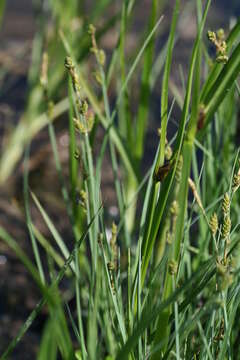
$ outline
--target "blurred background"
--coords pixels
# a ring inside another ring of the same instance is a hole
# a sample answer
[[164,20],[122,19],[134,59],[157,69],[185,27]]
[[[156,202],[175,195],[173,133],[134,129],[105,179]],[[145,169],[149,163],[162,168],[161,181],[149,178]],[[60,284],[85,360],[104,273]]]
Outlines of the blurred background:
[[[93,60],[88,51],[90,46],[87,31],[88,24],[92,21],[99,31],[99,42],[109,58],[117,42],[119,30],[119,15],[121,11],[121,1],[100,1],[96,0],[80,1],[52,1],[8,0],[2,19],[0,34],[0,139],[1,150],[0,173],[0,225],[7,229],[25,251],[32,257],[31,246],[25,222],[23,199],[23,163],[22,158],[24,146],[32,135],[26,136],[29,127],[44,110],[43,99],[39,86],[41,55],[46,43],[48,44],[51,72],[50,81],[50,95],[55,104],[66,96],[67,86],[64,64],[65,52],[58,35],[59,28],[63,29],[64,33],[73,43],[78,58],[91,81],[91,74],[94,69]],[[39,292],[24,267],[6,245],[0,241],[0,354],[6,347],[34,307],[39,297]],[[64,239],[71,239],[70,229],[62,199],[47,129],[41,126],[32,139],[30,163],[30,187],[38,195]],[[196,32],[195,19],[195,0],[181,1],[182,10],[179,20],[171,77],[171,87],[181,95],[182,84]],[[126,54],[129,66],[146,33],[147,21],[151,1],[147,0],[138,0],[129,24],[126,42]],[[206,28],[214,30],[222,27],[228,32],[229,27],[240,14],[240,5],[238,0],[220,0],[213,1],[208,17]],[[144,170],[151,164],[158,140],[157,131],[160,115],[160,76],[154,87],[150,105],[148,139],[145,145]],[[42,314],[36,321],[18,346],[13,355],[12,359],[33,359],[39,345],[40,337],[46,314]],[[68,175],[68,128],[67,117],[64,113],[54,121],[57,136],[58,148],[61,162],[67,183]],[[161,50],[167,39],[174,1],[160,1],[159,15],[165,15],[157,36],[156,57]],[[103,180],[103,191],[105,203],[109,209],[109,224],[115,215],[113,210],[116,202],[110,167],[106,158]],[[136,112],[135,104],[138,100],[137,86],[141,72],[140,67],[132,80],[130,93],[132,112]],[[32,212],[33,221],[43,234],[48,236],[48,231],[34,206]],[[109,88],[111,101],[115,100],[116,78]],[[13,155],[4,162],[3,157],[11,150]],[[102,132],[100,128],[97,135],[101,143]],[[18,140],[21,147],[13,148]],[[26,126],[19,130],[21,122]]]

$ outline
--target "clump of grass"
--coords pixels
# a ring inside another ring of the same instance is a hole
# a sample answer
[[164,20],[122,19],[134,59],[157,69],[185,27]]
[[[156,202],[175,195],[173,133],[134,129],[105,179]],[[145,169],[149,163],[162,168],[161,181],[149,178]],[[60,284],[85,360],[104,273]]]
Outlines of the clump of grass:
[[[162,19],[157,20],[157,1],[153,0],[147,34],[127,73],[124,44],[127,33],[127,26],[136,5],[133,1],[123,1],[121,13],[119,40],[111,58],[107,57],[99,45],[99,34],[92,24],[82,34],[85,40],[75,49],[76,42],[68,37],[66,27],[59,32],[61,43],[61,79],[68,90],[68,99],[54,105],[54,93],[51,89],[51,47],[46,48],[43,57],[40,87],[42,105],[47,111],[31,123],[27,134],[16,140],[17,129],[13,138],[20,153],[25,144],[43,125],[48,124],[49,134],[63,197],[72,228],[74,242],[73,249],[69,248],[35,194],[31,195],[59,250],[44,238],[32,222],[29,204],[28,170],[29,150],[25,154],[24,194],[27,224],[30,233],[36,266],[19,247],[16,241],[1,227],[0,236],[15,252],[30,272],[42,294],[41,300],[4,353],[1,359],[7,359],[45,304],[48,308],[49,315],[41,340],[38,359],[56,359],[59,353],[63,359],[193,359],[235,359],[239,352],[238,337],[238,325],[235,319],[239,311],[239,242],[237,234],[239,223],[239,204],[237,200],[240,183],[238,165],[239,153],[234,144],[239,96],[238,76],[240,69],[240,22],[238,21],[225,41],[223,31],[208,33],[208,38],[216,46],[217,58],[210,67],[205,36],[205,24],[211,1],[207,1],[203,10],[201,2],[197,0],[197,33],[191,56],[183,104],[177,131],[173,138],[167,141],[167,129],[173,105],[169,110],[169,81],[180,2],[176,0],[168,41],[165,48],[161,98],[161,116],[159,144],[151,166],[145,177],[140,173],[147,128],[147,117],[154,65],[154,44]],[[119,213],[119,222],[112,224],[110,241],[106,227],[106,211],[101,190],[104,157],[109,150],[114,179],[114,184]],[[65,179],[59,158],[53,122],[55,116],[69,109],[69,179]],[[136,121],[129,108],[131,80],[142,60],[143,71]],[[80,61],[86,41],[93,55],[98,85],[98,96],[86,75]],[[110,97],[109,88],[114,73],[121,74],[115,105]],[[69,299],[59,286],[65,274],[68,276],[69,290],[76,306],[69,306]],[[95,154],[96,130],[101,125],[105,131],[99,151]],[[39,244],[43,247],[48,259],[48,269],[42,266]],[[10,157],[7,149],[1,163],[1,169],[5,170]],[[14,158],[1,178],[6,179],[14,164]],[[108,2],[100,1],[99,12]],[[203,61],[208,75],[202,76]],[[139,219],[136,205],[137,201],[141,210]],[[79,201],[76,205],[77,188]]]

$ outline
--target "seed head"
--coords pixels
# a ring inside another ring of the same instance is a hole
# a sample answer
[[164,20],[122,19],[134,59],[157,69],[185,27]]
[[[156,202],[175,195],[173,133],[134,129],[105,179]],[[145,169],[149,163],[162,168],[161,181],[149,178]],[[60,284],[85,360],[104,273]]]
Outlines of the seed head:
[[209,30],[207,33],[207,36],[210,41],[215,44],[216,40],[217,40],[216,33],[212,31]]
[[229,59],[227,55],[221,55],[221,54],[217,56],[216,60],[219,64],[220,63],[226,64],[228,60]]
[[238,173],[234,175],[232,185],[232,189],[233,193],[237,191],[240,185],[240,173]]
[[98,60],[101,66],[104,66],[106,58],[106,56],[104,50],[100,49],[98,52]]
[[92,24],[90,24],[88,28],[88,31],[89,35],[95,35],[96,31],[96,29],[94,25]]
[[172,149],[170,145],[167,145],[165,149],[165,156],[166,160],[170,160],[172,156]]
[[217,53],[216,61],[221,63],[225,63],[228,61],[227,50],[227,45],[225,41],[224,42],[225,35],[223,29],[219,29],[217,33],[210,31],[208,31],[207,35],[209,40],[211,41],[216,48],[216,55]]
[[168,266],[168,270],[170,275],[175,275],[177,272],[177,266],[178,268],[177,263],[176,261],[172,259],[171,261],[170,259]]
[[223,222],[222,231],[222,237],[223,239],[228,238],[231,230],[231,220],[228,214],[227,217],[226,215]]
[[69,70],[73,68],[74,67],[73,62],[70,56],[67,56],[65,59],[65,60],[64,64],[67,69]]
[[74,126],[75,124],[75,129],[81,133],[82,134],[86,134],[90,132],[91,132],[92,129],[94,124],[94,118],[93,114],[91,114],[85,118],[83,118],[85,119],[80,121],[79,119],[75,118],[73,118]]
[[181,155],[180,155],[176,169],[176,182],[179,183],[180,183],[181,179],[182,171],[183,160],[183,156]]
[[79,111],[81,115],[86,115],[88,110],[88,102],[85,100],[84,100],[80,102],[79,105]]
[[111,247],[112,247],[116,244],[117,234],[117,226],[113,221],[112,226],[112,234],[110,242]]
[[107,266],[109,271],[110,271],[110,272],[115,270],[115,267],[113,262],[108,262]]
[[93,74],[93,75],[95,78],[96,82],[100,85],[102,85],[102,77],[100,72],[99,71],[95,71]]
[[83,211],[86,212],[87,208],[88,200],[87,193],[82,189],[81,191],[77,191],[76,196],[76,203],[81,206]]
[[225,193],[224,196],[222,203],[222,210],[224,217],[228,215],[230,210],[230,199],[228,193]]
[[211,217],[209,222],[209,226],[211,230],[213,236],[215,236],[218,229],[218,221],[217,214],[214,212]]
[[223,41],[225,38],[225,34],[224,29],[220,28],[217,32],[217,36],[219,40]]

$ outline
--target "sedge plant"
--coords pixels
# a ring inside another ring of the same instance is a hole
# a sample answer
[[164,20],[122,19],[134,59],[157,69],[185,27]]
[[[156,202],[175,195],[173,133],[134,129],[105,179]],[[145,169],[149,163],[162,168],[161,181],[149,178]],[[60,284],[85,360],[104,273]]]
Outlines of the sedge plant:
[[[0,163],[0,182],[5,181],[24,150],[24,198],[25,212],[33,253],[31,260],[5,228],[0,227],[0,238],[13,250],[29,272],[39,288],[41,299],[20,329],[17,335],[1,355],[1,359],[9,359],[16,346],[21,352],[21,340],[45,305],[48,310],[48,318],[41,336],[37,358],[54,360],[59,357],[66,359],[236,359],[239,353],[237,316],[240,310],[239,261],[239,212],[240,156],[235,142],[240,96],[239,76],[240,68],[240,20],[230,29],[208,30],[206,26],[211,0],[207,0],[203,6],[200,0],[196,0],[196,36],[191,53],[186,82],[180,96],[171,84],[170,78],[180,16],[181,0],[176,0],[167,41],[155,58],[155,47],[164,22],[158,2],[151,0],[147,30],[138,48],[133,50],[128,64],[126,44],[129,24],[133,21],[137,2],[123,0],[118,13],[104,22],[101,30],[91,24],[87,27],[83,16],[84,25],[70,37],[68,28],[74,13],[84,11],[75,1],[69,6],[52,0],[50,10],[56,25],[55,38],[46,38],[43,14],[34,49],[35,53],[29,79],[30,89],[26,111],[4,151]],[[57,229],[38,195],[29,187],[30,173],[28,167],[30,155],[30,142],[43,126],[48,126],[49,136],[62,196],[72,233],[72,248]],[[156,129],[159,141],[149,169],[142,175],[142,161],[147,139],[150,99],[156,79],[161,79],[161,108]],[[68,179],[64,175],[57,144],[54,120],[68,110],[69,166]],[[110,225],[102,189],[104,162],[107,155],[111,164],[118,216]],[[118,40],[112,54],[106,54],[101,46],[101,38],[116,22],[119,27]],[[30,203],[35,205],[49,231],[49,237],[43,235],[33,222]],[[90,21],[95,23],[100,15],[111,5],[111,1],[99,1],[97,7],[91,9]],[[141,69],[141,78],[135,115],[131,108],[131,90]],[[86,65],[90,60],[95,73],[90,79]],[[168,126],[174,126],[176,130],[172,138],[168,138]],[[66,97],[62,99],[58,88],[60,83],[65,89]],[[97,132],[101,128],[103,133],[101,144],[97,144]],[[214,48],[215,56],[211,58],[208,51],[210,45]],[[116,87],[115,98],[110,92],[115,80]],[[65,277],[68,291],[60,286]],[[50,64],[55,55],[57,59],[55,66]],[[176,106],[179,119],[174,119]],[[47,266],[43,260],[44,255],[47,259]]]

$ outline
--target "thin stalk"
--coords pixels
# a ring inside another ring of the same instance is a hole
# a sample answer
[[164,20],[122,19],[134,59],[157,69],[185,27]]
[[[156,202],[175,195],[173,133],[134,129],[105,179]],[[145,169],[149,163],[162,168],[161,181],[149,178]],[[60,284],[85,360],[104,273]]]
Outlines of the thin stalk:
[[[144,62],[142,74],[140,95],[140,99],[136,123],[136,142],[134,145],[135,155],[139,162],[142,158],[144,147],[144,140],[146,129],[148,111],[149,107],[150,91],[150,78],[152,65],[153,61],[154,47],[154,36],[152,36],[151,40],[148,45],[145,51],[144,58]],[[150,13],[148,28],[148,32],[149,34],[152,30],[156,21],[157,15],[158,0],[152,0],[151,15]]]
[[[211,0],[208,0],[201,23],[199,26],[197,38],[194,45],[188,79],[184,105],[180,126],[175,146],[178,152],[183,140],[183,129],[185,128],[190,102],[194,71],[195,69],[195,79],[193,93],[193,100],[192,113],[189,122],[186,137],[183,143],[182,155],[183,157],[183,165],[178,200],[178,204],[181,204],[181,210],[177,218],[175,234],[175,238],[173,241],[173,259],[177,264],[179,260],[180,249],[184,228],[184,224],[187,204],[188,184],[188,178],[190,173],[192,150],[195,134],[197,127],[199,100],[200,78],[201,65],[200,42],[203,29]],[[165,349],[168,341],[169,333],[169,326],[168,321],[171,311],[170,307],[159,316],[154,342],[155,347],[160,342],[165,341]],[[168,272],[165,281],[165,289],[163,295],[163,299],[167,299],[170,295],[172,291],[172,277]],[[157,359],[162,356],[160,350],[153,355],[152,359]]]
[[[179,335],[179,321],[178,304],[176,300],[174,303],[174,309],[175,327],[176,345],[176,359],[178,360],[182,359],[180,357],[180,352]],[[173,285],[172,283],[173,288],[173,292],[175,291],[176,287],[175,281],[173,278]]]
[[29,158],[30,148],[30,144],[26,149],[25,153],[24,162],[24,190],[23,188],[24,194],[24,199],[26,218],[28,228],[32,244],[33,251],[36,263],[42,283],[45,284],[45,278],[42,264],[39,252],[32,225],[30,209],[29,204],[29,199],[28,178],[29,173],[28,168]]

